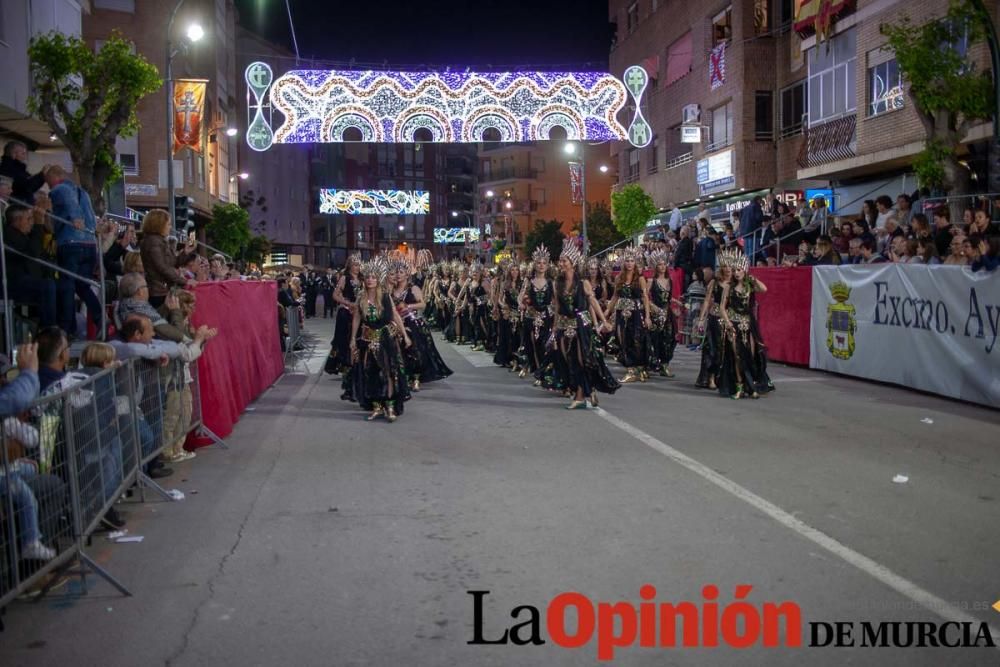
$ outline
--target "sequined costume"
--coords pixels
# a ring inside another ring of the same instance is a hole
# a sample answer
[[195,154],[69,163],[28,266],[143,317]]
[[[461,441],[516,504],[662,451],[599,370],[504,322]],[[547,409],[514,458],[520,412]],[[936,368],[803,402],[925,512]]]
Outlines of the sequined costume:
[[521,315],[518,300],[523,281],[519,279],[516,283],[510,284],[505,283],[501,291],[499,302],[499,318],[496,322],[497,336],[496,350],[493,360],[495,364],[507,367],[513,367],[519,363],[519,350],[521,346],[520,328],[521,324]]
[[676,346],[676,332],[674,315],[671,309],[672,293],[672,283],[669,277],[666,277],[666,287],[661,286],[657,279],[651,279],[649,290],[651,326],[648,334],[649,344],[649,356],[648,367],[650,371],[657,372],[665,371],[672,360]]
[[411,398],[401,352],[401,334],[394,323],[392,298],[385,292],[379,304],[368,301],[362,304],[360,316],[361,322],[356,343],[357,349],[357,359],[349,372],[352,400],[356,400],[364,410],[373,410],[383,406],[393,406],[396,415],[402,415],[404,402]]
[[724,288],[720,281],[714,280],[709,283],[707,291],[707,297],[710,301],[706,317],[704,329],[704,337],[701,344],[701,363],[698,377],[695,384],[701,388],[708,388],[712,385],[717,384],[722,348],[722,332],[720,314],[720,309]]
[[408,335],[411,341],[411,347],[403,349],[403,358],[407,375],[411,379],[425,384],[448,377],[452,374],[438,352],[429,327],[419,311],[407,310],[401,307],[419,302],[411,286],[402,293],[393,293],[392,298],[394,306],[399,310]]
[[[328,359],[326,367],[328,371],[335,374],[342,372],[351,366],[350,338],[353,314],[352,307],[340,304],[337,309],[335,324],[335,330],[331,345],[330,359]],[[355,303],[363,287],[363,281],[360,275],[353,278],[346,273],[343,280],[342,298],[351,304]]]
[[726,297],[726,314],[733,329],[723,332],[718,387],[719,393],[725,396],[736,397],[742,393],[747,395],[767,393],[774,388],[767,373],[767,362],[766,349],[760,333],[754,312],[754,292],[750,279],[745,279],[743,284],[731,284]]
[[554,363],[557,376],[564,378],[565,388],[574,394],[582,392],[583,397],[591,397],[594,391],[612,394],[621,386],[608,368],[600,347],[583,281],[575,278],[573,286],[563,286],[561,278],[556,284],[559,290],[553,327],[552,342],[556,354]]
[[618,347],[618,360],[621,365],[629,369],[646,367],[649,359],[648,333],[645,326],[645,314],[642,291],[637,270],[631,283],[620,284],[616,287],[615,320],[615,336]]

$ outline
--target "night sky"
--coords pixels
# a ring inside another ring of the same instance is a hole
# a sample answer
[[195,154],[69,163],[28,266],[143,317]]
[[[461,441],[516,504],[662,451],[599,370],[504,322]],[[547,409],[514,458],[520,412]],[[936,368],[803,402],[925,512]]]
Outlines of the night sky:
[[[482,68],[592,69],[606,70],[613,29],[608,20],[608,0],[479,0],[457,1],[435,0],[289,0],[301,57],[346,64],[354,57],[357,66],[386,64],[391,68],[435,67]],[[242,25],[292,49],[291,34],[284,0],[235,0]]]

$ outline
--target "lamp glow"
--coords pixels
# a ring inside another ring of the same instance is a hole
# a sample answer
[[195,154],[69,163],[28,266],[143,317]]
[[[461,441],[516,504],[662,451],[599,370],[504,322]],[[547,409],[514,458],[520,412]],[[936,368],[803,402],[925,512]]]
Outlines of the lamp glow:
[[200,24],[194,23],[188,27],[187,31],[187,35],[188,39],[192,42],[197,42],[201,40],[204,35],[204,31]]
[[451,215],[453,218],[457,218],[458,217],[458,213],[457,211],[453,211],[452,210]]
[[228,127],[225,132],[227,136],[232,137],[236,136],[238,132],[237,128],[233,127]]
[[512,202],[507,201],[505,205],[505,208],[509,210],[512,209],[513,205]]
[[600,172],[605,173],[607,173],[609,171],[609,167],[606,165],[601,165],[599,168]]
[[491,198],[495,196],[495,194],[493,190],[488,190],[484,193],[487,198]]
[[404,231],[405,227],[404,225],[400,225],[399,224],[398,229],[400,232]]
[[241,180],[245,180],[249,178],[249,174],[246,172],[241,172],[240,174],[239,172],[239,177]]
[[564,147],[564,151],[568,154],[575,154],[576,150],[576,145],[573,143],[567,143]]

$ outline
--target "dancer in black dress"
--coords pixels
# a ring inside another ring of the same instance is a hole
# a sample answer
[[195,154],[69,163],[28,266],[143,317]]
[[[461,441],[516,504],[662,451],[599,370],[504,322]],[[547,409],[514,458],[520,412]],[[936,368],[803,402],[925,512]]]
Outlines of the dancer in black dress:
[[521,308],[519,299],[525,281],[521,276],[521,268],[515,261],[501,264],[501,279],[497,281],[497,294],[494,312],[497,328],[497,343],[496,352],[493,359],[495,364],[506,367],[515,372],[519,370],[519,350],[521,346],[520,328],[521,324]]
[[606,315],[609,320],[614,312],[615,337],[618,348],[618,360],[626,369],[626,375],[620,382],[627,383],[639,381],[645,382],[648,376],[646,370],[649,358],[648,330],[651,325],[648,298],[647,285],[639,266],[641,253],[637,248],[629,247],[622,252],[623,264],[615,285],[615,293],[608,305]]
[[362,267],[363,286],[359,293],[355,306],[350,338],[350,347],[353,363],[349,373],[353,397],[365,411],[369,411],[368,422],[384,415],[391,423],[403,414],[404,402],[411,398],[400,347],[400,339],[404,347],[409,347],[411,343],[400,315],[393,306],[391,297],[385,283],[388,272],[388,260],[383,256],[378,256]]
[[339,374],[351,366],[350,349],[350,335],[354,304],[362,287],[362,280],[360,275],[361,259],[359,255],[355,254],[348,258],[344,273],[338,282],[333,293],[333,300],[338,305],[336,315],[334,337],[331,344],[331,350],[325,365],[325,371],[332,374]]
[[761,336],[755,314],[755,294],[766,292],[766,286],[747,272],[748,262],[746,256],[736,250],[740,254],[727,262],[732,266],[732,277],[724,287],[720,311],[723,333],[723,350],[718,383],[719,393],[737,400],[745,395],[755,398],[774,389],[767,372],[766,348]]
[[559,276],[555,283],[556,305],[552,338],[558,360],[556,364],[565,380],[565,385],[573,398],[567,409],[586,408],[588,399],[595,408],[598,404],[597,391],[612,394],[621,386],[606,365],[603,354],[597,343],[597,324],[603,329],[611,328],[594,294],[593,288],[589,281],[577,276],[578,269],[582,269],[580,250],[572,239],[565,239],[559,261]]
[[653,267],[653,276],[649,283],[647,298],[650,312],[649,335],[649,359],[647,368],[651,372],[656,372],[665,377],[674,377],[669,367],[677,344],[674,314],[672,308],[673,303],[684,305],[672,296],[672,282],[668,271],[667,252],[657,251],[649,254],[648,265]]
[[727,263],[729,258],[720,252],[718,263],[718,269],[715,276],[706,287],[706,294],[697,323],[697,330],[703,334],[700,371],[695,384],[698,388],[716,389],[722,351],[722,328],[720,307],[724,290],[731,277],[731,269]]
[[525,282],[520,300],[524,308],[524,316],[522,322],[522,344],[526,358],[526,364],[519,375],[523,377],[530,373],[535,379],[534,386],[541,386],[543,382],[543,374],[546,355],[546,346],[551,330],[554,289],[552,282],[547,275],[550,259],[549,251],[543,246],[539,246],[532,254],[533,266],[532,273]]
[[470,278],[465,287],[465,296],[469,326],[468,336],[472,344],[472,351],[485,351],[487,346],[489,333],[488,321],[490,317],[489,281],[481,264],[476,261],[470,268]]
[[421,391],[421,383],[430,383],[450,376],[452,372],[443,361],[436,347],[430,329],[421,315],[425,307],[424,294],[420,287],[410,284],[411,279],[410,268],[404,261],[396,260],[390,266],[389,282],[394,306],[401,318],[412,344],[402,352],[411,391],[417,392]]

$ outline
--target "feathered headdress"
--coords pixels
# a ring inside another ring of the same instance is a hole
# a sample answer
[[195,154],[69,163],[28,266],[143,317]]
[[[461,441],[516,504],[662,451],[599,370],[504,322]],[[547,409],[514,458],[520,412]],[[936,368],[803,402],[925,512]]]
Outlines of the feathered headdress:
[[718,252],[718,265],[720,269],[728,267],[733,269],[746,271],[748,267],[748,259],[744,253],[737,247],[724,248],[719,254]]
[[395,258],[388,261],[388,271],[392,273],[402,272],[408,275],[411,273],[411,268],[408,262],[402,258]]
[[647,266],[654,267],[660,263],[667,263],[668,259],[668,255],[666,251],[662,250],[657,250],[647,254],[646,261],[647,259]]
[[549,251],[547,247],[542,245],[536,248],[532,254],[532,261],[537,262],[541,261],[550,262],[551,260],[551,256]]
[[357,263],[358,265],[362,265],[363,261],[360,253],[354,252],[356,253],[351,254],[347,259],[346,265],[349,267],[352,263]]
[[578,265],[583,258],[582,252],[573,239],[569,238],[563,239],[562,249],[560,255],[560,259],[568,259],[574,267]]
[[381,254],[372,258],[367,262],[363,263],[361,269],[361,275],[366,278],[374,275],[380,284],[385,281],[389,271],[389,263],[386,256]]
[[628,260],[635,261],[637,264],[642,262],[643,255],[642,250],[635,246],[630,245],[622,249],[619,253],[620,258],[623,263]]
[[433,255],[428,249],[422,249],[418,251],[416,259],[416,265],[418,269],[426,269],[433,264]]

